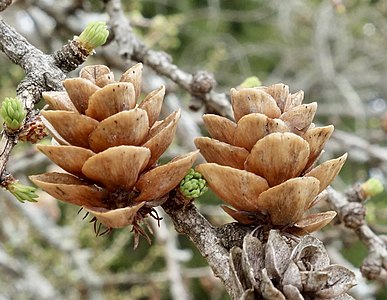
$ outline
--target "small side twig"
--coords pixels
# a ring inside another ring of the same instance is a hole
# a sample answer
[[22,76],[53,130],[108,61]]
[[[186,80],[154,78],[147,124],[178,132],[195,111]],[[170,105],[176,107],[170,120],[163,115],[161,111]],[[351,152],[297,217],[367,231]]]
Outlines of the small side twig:
[[[84,62],[87,56],[79,47],[78,51],[74,44],[75,42],[71,41],[52,55],[45,54],[31,44],[21,35],[16,30],[0,19],[0,48],[13,63],[17,64],[25,71],[26,75],[17,87],[17,96],[22,101],[27,113],[24,123],[27,123],[34,115],[33,109],[35,104],[39,102],[43,91],[52,90],[63,90],[62,80],[65,78],[65,73],[74,69],[80,64]],[[0,181],[4,179],[6,165],[13,147],[17,144],[18,134],[11,136],[7,135],[4,130],[1,138],[0,147],[1,151],[0,156]]]
[[231,117],[232,113],[230,103],[226,95],[222,93],[216,93],[213,89],[216,83],[212,75],[207,72],[201,71],[194,74],[190,74],[182,70],[172,62],[171,58],[167,53],[160,51],[155,51],[146,47],[142,41],[135,36],[129,21],[123,13],[120,0],[109,0],[106,5],[106,10],[110,17],[110,22],[112,30],[114,34],[114,40],[117,42],[119,55],[126,61],[132,59],[143,63],[149,66],[158,73],[172,80],[192,95],[194,99],[198,99],[206,106],[206,110],[210,112],[215,111],[219,114],[224,116]]
[[[365,206],[361,203],[362,199],[357,199],[358,203],[354,201],[353,195],[360,194],[352,192],[345,194],[341,193],[330,187],[328,189],[328,195],[327,199],[332,208],[338,212],[338,216],[341,222],[343,222],[346,227],[351,229],[367,247],[369,252],[367,257],[364,259],[360,270],[367,279],[381,281],[385,283],[387,282],[387,247],[383,240],[369,227],[365,221]],[[351,199],[346,195],[350,195]]]

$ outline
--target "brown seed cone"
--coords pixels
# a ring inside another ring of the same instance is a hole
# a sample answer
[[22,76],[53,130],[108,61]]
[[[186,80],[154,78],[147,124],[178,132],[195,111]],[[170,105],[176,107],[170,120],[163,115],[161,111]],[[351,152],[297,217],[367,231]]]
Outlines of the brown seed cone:
[[153,211],[152,205],[166,200],[165,195],[177,186],[191,167],[199,151],[189,153],[161,166],[156,165],[158,160],[172,142],[180,115],[179,111],[174,112],[164,120],[156,122],[160,113],[165,91],[163,86],[149,94],[137,105],[141,90],[142,64],[137,64],[122,75],[119,82],[115,82],[113,73],[105,66],[89,66],[82,69],[79,78],[68,79],[64,81],[65,92],[46,92],[42,95],[53,111],[42,111],[43,121],[56,142],[54,146],[39,145],[38,149],[46,155],[56,164],[69,173],[53,173],[31,176],[31,180],[48,193],[60,200],[81,206],[108,228],[117,228],[133,224],[135,229],[143,233],[137,222]]
[[346,292],[356,284],[356,278],[353,272],[339,265],[331,264],[326,250],[319,240],[309,235],[303,237],[299,239],[290,238],[276,230],[270,230],[267,241],[262,242],[251,234],[247,234],[244,238],[242,247],[233,247],[230,252],[230,285],[236,293],[236,298],[241,299],[335,299],[354,299]]
[[300,91],[294,94],[289,93],[289,87],[283,84],[278,84],[267,87],[231,89],[231,100],[236,122],[214,115],[207,114],[203,117],[205,125],[212,138],[200,137],[195,140],[195,144],[208,163],[197,166],[197,170],[202,173],[210,188],[225,202],[235,208],[223,207],[226,212],[239,222],[246,225],[265,225],[266,229],[279,228],[300,235],[319,230],[333,219],[336,213],[330,212],[306,215],[306,211],[316,203],[315,199],[334,179],[346,160],[346,154],[337,159],[333,159],[313,168],[333,130],[333,126],[317,127],[312,123],[317,107],[317,103],[302,104],[304,92]]

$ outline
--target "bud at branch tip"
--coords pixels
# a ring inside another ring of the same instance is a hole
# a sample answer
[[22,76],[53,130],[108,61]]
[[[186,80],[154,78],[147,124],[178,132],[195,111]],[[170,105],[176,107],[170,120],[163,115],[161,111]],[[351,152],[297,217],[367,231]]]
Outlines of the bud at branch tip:
[[106,41],[109,34],[106,23],[102,21],[97,21],[95,22],[90,22],[84,30],[77,39],[85,49],[86,49],[91,53],[96,48],[104,44]]
[[382,182],[379,180],[375,178],[371,178],[362,184],[361,185],[361,189],[365,196],[368,197],[372,197],[377,195],[383,192],[384,188]]
[[261,86],[262,84],[258,77],[254,76],[252,76],[247,78],[239,85],[238,89],[239,88],[253,88]]
[[22,126],[27,113],[25,109],[21,100],[17,98],[14,98],[6,97],[3,101],[1,106],[0,113],[8,129],[16,131],[17,130]]
[[204,194],[207,190],[206,180],[204,179],[200,173],[195,171],[194,169],[190,169],[186,176],[183,179],[180,183],[179,189],[182,195],[189,199],[193,199],[199,197]]
[[17,199],[19,201],[23,203],[26,201],[33,202],[37,202],[38,195],[36,193],[36,188],[31,186],[25,185],[22,184],[17,181],[14,182],[9,184],[6,188],[6,189],[14,195]]

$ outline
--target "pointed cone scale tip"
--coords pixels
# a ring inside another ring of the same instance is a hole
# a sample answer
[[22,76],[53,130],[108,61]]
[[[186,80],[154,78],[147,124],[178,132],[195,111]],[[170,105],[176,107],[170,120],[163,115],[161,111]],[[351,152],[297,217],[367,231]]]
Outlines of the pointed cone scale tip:
[[302,104],[304,97],[304,91],[301,90],[293,94],[289,94],[285,104],[284,111],[285,112],[293,108],[294,107]]
[[109,190],[113,190],[117,188],[123,189],[127,191],[131,191],[138,178],[139,175],[148,163],[150,156],[150,150],[144,147],[126,146],[119,146],[117,147],[113,147],[97,154],[87,160],[82,167],[83,174],[88,178],[101,183]]
[[146,201],[155,200],[165,195],[178,185],[192,166],[199,152],[198,150],[175,158],[167,164],[159,166],[143,174],[136,183],[136,189],[142,193],[134,200],[137,201]]
[[84,148],[72,146],[61,146],[41,145],[37,145],[38,150],[45,154],[48,158],[60,167],[66,171],[79,177],[83,177],[83,174],[81,170],[84,163],[87,159],[94,155],[92,151]]
[[305,210],[317,195],[319,190],[319,181],[312,177],[296,177],[288,180],[267,190],[261,194],[257,200],[262,210],[267,211],[270,216],[271,221],[273,225],[285,226],[296,222],[301,219],[305,211]]
[[305,171],[306,170],[317,160],[323,149],[326,143],[329,139],[332,134],[334,128],[333,124],[328,126],[322,127],[317,127],[307,130],[307,131],[303,136],[304,139],[309,143],[310,151],[310,155],[308,161],[308,162],[305,167]]
[[89,185],[76,177],[69,174],[53,172],[54,173],[48,173],[31,176],[29,177],[32,182],[39,187],[55,198],[73,204],[80,206],[85,205],[91,206],[106,207],[106,205],[103,201],[107,194],[106,190],[98,188],[94,185]]
[[240,170],[226,166],[222,166],[214,163],[209,163],[196,166],[196,170],[201,173],[206,180],[209,187],[213,192],[225,202],[239,210],[248,211],[259,211],[263,209],[258,202],[258,198],[261,193],[269,189],[269,185],[265,179],[252,173],[248,172],[244,170]]
[[149,126],[152,127],[157,120],[161,111],[165,93],[165,87],[164,85],[159,88],[149,93],[140,104],[139,107],[147,112],[149,121]]
[[72,79],[67,79],[62,82],[70,98],[74,105],[81,114],[84,114],[88,106],[89,97],[98,90],[101,88],[96,85],[87,79],[81,78],[70,78]]
[[[157,130],[157,134],[154,135],[143,144],[142,146],[150,149],[151,153],[151,159],[149,160],[147,168],[149,168],[153,166],[170,145],[174,139],[178,121],[180,117],[180,109],[179,111],[172,113],[174,116],[174,118],[170,119],[169,123],[163,122],[158,126],[160,130],[157,129],[152,132],[153,135]],[[151,135],[151,130],[149,134]]]
[[145,202],[143,202],[136,205],[130,207],[126,207],[112,210],[96,207],[84,206],[83,208],[87,211],[93,214],[102,224],[108,228],[120,228],[125,227],[133,223],[135,217],[139,209],[141,209]]
[[169,126],[171,125],[169,124],[175,123],[180,119],[181,115],[180,109],[177,109],[179,110],[173,112],[164,119],[165,120],[160,121],[156,121],[150,130],[148,135],[146,138],[146,140],[150,140],[151,139],[159,133],[165,128]]
[[97,91],[90,97],[88,107],[86,111],[85,110],[86,115],[91,117],[99,121],[101,121],[113,115],[122,111],[127,111],[134,108],[136,103],[134,88],[132,84],[124,82],[116,83],[109,84],[105,86],[101,89]]
[[285,105],[287,99],[289,95],[289,87],[286,85],[282,83],[278,83],[267,87],[266,92],[267,93],[271,95],[275,100],[278,106],[281,110],[283,113]]
[[261,113],[271,118],[277,118],[281,115],[281,111],[273,97],[265,92],[264,90],[257,88],[244,88],[239,90],[231,89],[231,98],[232,106],[234,113],[234,117],[237,123],[244,115],[252,113]]
[[257,216],[258,214],[250,212],[242,211],[238,211],[231,208],[227,206],[223,205],[221,205],[221,208],[229,215],[234,219],[240,223],[246,225],[251,225],[258,224],[257,221],[258,221]]
[[274,186],[294,177],[299,176],[304,169],[309,157],[309,144],[299,136],[292,133],[273,133],[258,141],[254,146],[247,158],[245,164],[245,169],[248,171],[263,177],[268,181],[270,186]]
[[229,119],[217,115],[211,114],[204,114],[203,119],[204,123],[211,137],[215,139],[229,144],[233,144],[234,136],[237,125]]
[[94,131],[88,136],[88,141],[92,150],[96,152],[100,152],[112,147],[123,145],[130,145],[137,146],[143,143],[149,131],[149,123],[147,115],[145,111],[138,108],[117,113],[100,122]]
[[133,84],[135,92],[136,98],[138,100],[141,92],[141,87],[142,75],[143,67],[142,63],[139,63],[128,69],[125,73],[123,73],[120,79],[121,82],[130,82]]
[[82,115],[76,112],[62,111],[41,111],[41,113],[45,119],[49,122],[59,135],[66,141],[72,145],[81,147],[85,148],[89,148],[88,138],[90,134],[98,125],[98,121],[84,115]]
[[345,162],[347,157],[347,153],[345,153],[345,154],[338,158],[329,160],[323,163],[316,167],[306,174],[304,175],[306,176],[310,176],[316,178],[320,181],[320,188],[319,192],[320,192],[327,188],[327,187],[335,178],[340,171]]
[[295,234],[300,235],[305,235],[321,229],[331,222],[333,219],[337,214],[335,211],[325,211],[327,212],[318,213],[309,215],[305,217],[296,223],[295,223],[293,229],[292,227],[290,231]]
[[71,101],[67,93],[68,92],[58,91],[50,91],[48,92],[44,92],[43,91],[42,96],[51,109],[56,110],[62,110],[73,111],[77,112],[77,110],[73,103]]
[[300,132],[304,132],[308,129],[312,122],[314,117],[317,110],[317,105],[316,101],[311,103],[297,106],[283,113],[280,117],[290,129],[292,131],[296,133]]
[[234,146],[221,142],[217,140],[205,137],[197,137],[194,142],[197,148],[200,149],[200,152],[207,162],[212,163],[216,163],[220,165],[228,166],[239,169],[244,169],[244,163],[249,154],[247,150],[241,147]]

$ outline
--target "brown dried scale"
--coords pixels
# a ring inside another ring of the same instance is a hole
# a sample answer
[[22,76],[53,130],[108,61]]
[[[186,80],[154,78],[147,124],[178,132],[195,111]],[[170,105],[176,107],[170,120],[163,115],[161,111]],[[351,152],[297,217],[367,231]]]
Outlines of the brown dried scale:
[[290,239],[277,230],[270,230],[267,241],[263,242],[250,234],[246,235],[243,242],[243,248],[235,247],[230,250],[230,285],[237,294],[235,299],[242,299],[246,295],[252,295],[251,299],[297,299],[301,300],[312,299],[354,299],[347,294],[348,290],[356,284],[355,274],[344,267],[338,265],[330,264],[328,255],[322,243],[312,236],[306,236],[297,242],[294,238]]

